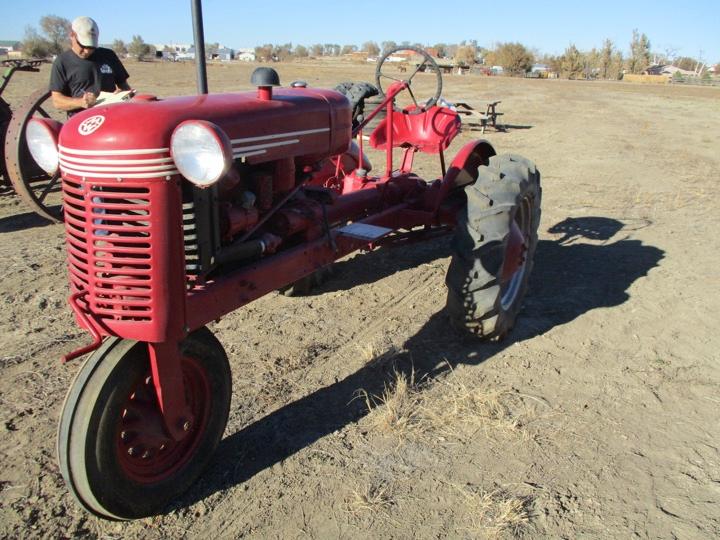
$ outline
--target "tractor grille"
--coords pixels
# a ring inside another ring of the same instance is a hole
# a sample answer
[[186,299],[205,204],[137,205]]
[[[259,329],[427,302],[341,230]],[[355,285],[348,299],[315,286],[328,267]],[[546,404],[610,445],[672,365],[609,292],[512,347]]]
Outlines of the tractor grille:
[[78,291],[89,291],[84,299],[90,312],[99,320],[126,321],[151,321],[153,317],[152,305],[154,284],[152,278],[152,246],[151,214],[152,210],[150,186],[137,186],[82,183],[64,177],[63,184],[68,260],[72,288]]

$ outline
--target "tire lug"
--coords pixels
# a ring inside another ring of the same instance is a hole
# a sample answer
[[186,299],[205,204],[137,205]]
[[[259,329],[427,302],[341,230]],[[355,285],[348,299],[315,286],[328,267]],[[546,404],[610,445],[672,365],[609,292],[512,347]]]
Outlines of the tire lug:
[[129,447],[127,451],[128,455],[133,456],[136,454],[136,448],[134,447]]
[[150,451],[146,450],[142,455],[142,459],[148,459],[150,456]]

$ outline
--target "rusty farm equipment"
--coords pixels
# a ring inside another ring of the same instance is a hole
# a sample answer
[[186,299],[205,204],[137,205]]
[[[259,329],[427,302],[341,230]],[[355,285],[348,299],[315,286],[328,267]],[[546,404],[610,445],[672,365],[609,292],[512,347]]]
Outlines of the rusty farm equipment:
[[49,174],[39,166],[29,152],[26,137],[26,129],[30,120],[35,117],[50,119],[52,109],[46,106],[50,103],[50,92],[46,89],[40,89],[27,96],[16,110],[12,112],[9,105],[2,97],[2,93],[9,83],[13,74],[19,71],[38,72],[43,60],[6,60],[2,62],[5,69],[0,86],[0,177],[5,187],[12,187],[16,193],[34,212],[53,222],[62,222],[62,208],[60,200],[60,172]]
[[[125,103],[78,112],[63,125],[48,118],[33,118],[29,123],[30,150],[44,164],[48,175],[61,174],[72,307],[79,325],[92,334],[93,343],[66,356],[66,360],[90,353],[69,389],[60,419],[58,446],[60,468],[70,490],[85,509],[104,518],[129,519],[155,514],[197,480],[218,445],[227,421],[231,394],[230,364],[222,346],[206,325],[262,296],[294,284],[351,252],[452,233],[452,260],[447,275],[447,313],[455,326],[480,338],[499,338],[510,330],[519,311],[531,271],[540,213],[540,174],[530,160],[513,155],[498,155],[487,140],[468,141],[446,166],[444,154],[461,127],[457,113],[437,104],[441,89],[441,74],[429,56],[423,55],[428,71],[437,74],[435,91],[427,101],[417,101],[412,84],[418,69],[404,80],[385,77],[381,63],[375,80],[383,99],[377,108],[353,120],[351,104],[341,93],[297,84],[280,88],[278,74],[266,67],[252,74],[257,91],[159,99],[140,95]],[[370,134],[367,144],[386,152],[385,164],[375,173],[363,150],[363,130],[381,110],[387,115]],[[425,181],[412,171],[413,158],[418,151],[439,156],[439,176]],[[409,95],[413,103],[401,109],[395,105],[400,94]],[[393,148],[403,152],[399,164],[393,161]]]

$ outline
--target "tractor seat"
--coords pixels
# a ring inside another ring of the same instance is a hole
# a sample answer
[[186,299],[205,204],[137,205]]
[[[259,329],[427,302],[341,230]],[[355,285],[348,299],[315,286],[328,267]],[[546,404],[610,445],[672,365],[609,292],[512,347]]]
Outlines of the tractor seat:
[[[393,128],[392,147],[413,147],[425,153],[436,154],[446,149],[460,130],[461,124],[460,119],[456,112],[444,107],[433,106],[423,113],[415,114],[409,114],[409,110],[392,112]],[[386,148],[387,123],[389,118],[384,118],[372,132],[369,142],[374,148],[382,150]]]

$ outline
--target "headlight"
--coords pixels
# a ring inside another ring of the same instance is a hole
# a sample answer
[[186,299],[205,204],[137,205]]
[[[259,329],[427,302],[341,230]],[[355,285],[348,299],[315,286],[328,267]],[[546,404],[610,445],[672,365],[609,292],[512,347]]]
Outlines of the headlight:
[[61,127],[60,123],[55,120],[34,118],[30,120],[26,128],[26,139],[29,151],[37,164],[46,172],[52,176],[57,172],[59,164],[59,160],[57,136]]
[[233,161],[231,143],[226,134],[216,125],[207,121],[191,120],[182,123],[175,129],[171,137],[171,153],[179,172],[192,183],[200,187],[208,187],[216,182],[225,175]]

